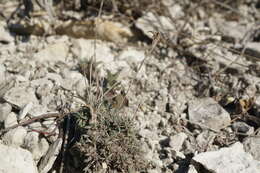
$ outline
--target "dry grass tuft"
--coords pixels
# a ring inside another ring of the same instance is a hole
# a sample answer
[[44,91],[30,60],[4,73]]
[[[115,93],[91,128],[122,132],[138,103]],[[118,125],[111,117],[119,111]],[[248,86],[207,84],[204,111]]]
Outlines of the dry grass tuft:
[[[75,120],[75,131],[80,136],[77,141],[69,150],[69,152],[74,158],[74,163],[70,163],[70,165],[80,172],[101,172],[99,171],[110,172],[114,171],[117,172],[145,171],[148,166],[148,162],[144,160],[144,154],[141,148],[141,141],[138,140],[138,133],[133,119],[119,111],[122,107],[115,107],[113,100],[106,99],[106,94],[111,94],[119,84],[117,81],[115,75],[108,72],[107,77],[101,79],[99,76],[97,64],[92,61],[90,62],[83,61],[79,63],[79,70],[87,77],[91,84],[87,91],[84,99],[86,103],[78,112],[71,113]],[[105,80],[107,84],[102,84]]]
[[80,168],[86,172],[97,172],[105,169],[105,172],[115,171],[120,172],[129,172],[134,170],[143,171],[147,168],[148,164],[143,158],[143,153],[141,150],[141,144],[137,137],[137,132],[134,126],[133,120],[126,116],[120,115],[117,113],[118,111],[112,109],[105,105],[104,105],[99,109],[95,123],[91,124],[86,124],[84,117],[91,117],[89,108],[85,108],[75,116],[78,118],[77,125],[81,135],[80,141],[79,141],[71,148],[71,152],[78,154],[78,159],[83,160],[82,165],[81,163]]

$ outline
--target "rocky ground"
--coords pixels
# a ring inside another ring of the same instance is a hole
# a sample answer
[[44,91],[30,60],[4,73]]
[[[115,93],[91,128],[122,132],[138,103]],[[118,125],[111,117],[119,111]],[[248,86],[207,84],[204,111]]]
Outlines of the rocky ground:
[[[171,0],[128,2],[118,0],[104,1],[65,1],[63,6],[57,1],[53,6],[42,1],[30,1],[32,6],[16,1],[0,1],[0,8],[0,131],[1,135],[0,150],[0,173],[26,173],[69,172],[145,172],[152,173],[161,172],[192,173],[253,173],[260,172],[260,50],[259,35],[260,1],[256,0],[224,1],[220,0],[208,1]],[[74,134],[70,135],[68,125],[74,126]],[[68,117],[76,117],[76,122],[70,121]],[[80,136],[76,135],[79,128]]]

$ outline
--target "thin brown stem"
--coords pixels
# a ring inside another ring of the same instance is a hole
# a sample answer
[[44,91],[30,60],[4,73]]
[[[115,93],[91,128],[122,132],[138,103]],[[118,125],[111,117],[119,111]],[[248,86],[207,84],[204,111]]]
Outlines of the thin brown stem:
[[17,124],[10,127],[6,128],[2,130],[0,130],[0,135],[12,129],[16,128],[20,126],[23,126],[34,123],[35,122],[39,121],[43,119],[51,118],[55,117],[57,118],[62,116],[62,114],[58,113],[46,113],[48,114],[44,114],[30,119]]

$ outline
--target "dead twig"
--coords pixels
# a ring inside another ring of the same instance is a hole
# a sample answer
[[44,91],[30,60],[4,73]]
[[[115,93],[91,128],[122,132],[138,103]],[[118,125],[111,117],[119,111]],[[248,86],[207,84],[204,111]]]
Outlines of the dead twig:
[[46,113],[48,114],[44,114],[30,119],[17,124],[10,127],[6,128],[2,130],[0,130],[0,135],[1,135],[6,132],[12,129],[19,127],[19,126],[23,126],[28,125],[41,120],[44,119],[56,117],[56,118],[60,118],[64,116],[65,115],[63,115],[59,113]]

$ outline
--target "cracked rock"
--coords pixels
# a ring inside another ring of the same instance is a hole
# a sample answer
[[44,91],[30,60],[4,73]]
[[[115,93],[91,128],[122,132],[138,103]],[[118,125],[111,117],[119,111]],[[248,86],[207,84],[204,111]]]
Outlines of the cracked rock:
[[6,92],[3,98],[4,98],[4,100],[13,105],[19,107],[17,108],[21,108],[27,104],[31,102],[35,104],[38,104],[38,101],[35,94],[35,90],[33,88],[29,87],[19,86],[17,86],[13,88]]
[[203,124],[204,125],[215,130],[219,130],[224,127],[229,125],[231,120],[229,113],[220,106],[216,101],[211,98],[204,98],[195,100],[189,102],[189,106],[188,110],[189,116],[189,120],[195,123]]

